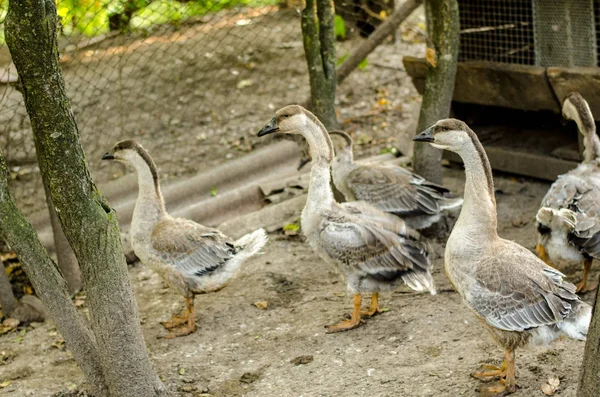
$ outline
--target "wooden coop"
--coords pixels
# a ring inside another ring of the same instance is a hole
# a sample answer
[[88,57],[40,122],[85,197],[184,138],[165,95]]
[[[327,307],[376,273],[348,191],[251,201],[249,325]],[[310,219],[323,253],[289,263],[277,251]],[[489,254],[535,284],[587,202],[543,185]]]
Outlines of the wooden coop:
[[[600,0],[459,0],[460,24],[460,47],[452,110],[453,116],[467,122],[479,136],[489,156],[493,169],[550,180],[575,167],[580,160],[582,151],[581,141],[575,125],[564,121],[561,116],[561,102],[572,91],[579,91],[589,103],[596,120],[600,120],[600,70],[599,65],[600,25]],[[427,66],[425,59],[404,57],[404,65],[418,91],[423,94]],[[454,153],[444,152],[450,161],[461,161]]]

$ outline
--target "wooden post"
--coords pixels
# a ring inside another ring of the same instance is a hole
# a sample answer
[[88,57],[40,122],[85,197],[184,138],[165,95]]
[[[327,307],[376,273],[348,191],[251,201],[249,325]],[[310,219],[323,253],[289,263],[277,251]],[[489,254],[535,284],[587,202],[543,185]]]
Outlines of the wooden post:
[[600,390],[600,302],[600,284],[596,290],[596,297],[594,307],[592,313],[592,319],[589,327],[581,369],[579,386],[577,393],[577,397],[598,397]]
[[[418,133],[441,119],[449,117],[455,80],[459,43],[459,17],[457,0],[427,0],[425,4],[428,38],[427,54],[428,68],[417,129]],[[414,145],[414,166],[416,173],[433,182],[442,183],[441,164],[441,151],[429,145]]]
[[339,128],[335,111],[336,69],[334,19],[334,6],[332,0],[306,0],[306,6],[302,13],[302,28],[305,53],[308,66],[311,94],[312,110],[328,130]]

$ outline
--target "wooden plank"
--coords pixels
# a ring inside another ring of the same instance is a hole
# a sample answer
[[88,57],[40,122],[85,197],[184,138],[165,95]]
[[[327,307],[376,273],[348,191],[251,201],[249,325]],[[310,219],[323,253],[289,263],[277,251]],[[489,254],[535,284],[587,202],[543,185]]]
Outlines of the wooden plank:
[[[546,155],[517,151],[511,151],[504,148],[488,145],[485,149],[493,169],[496,170],[553,181],[559,176],[569,171],[577,166],[579,162],[570,161],[551,157]],[[444,158],[457,163],[462,163],[460,157],[455,153],[444,151]]]
[[425,78],[428,66],[425,60],[426,59],[409,56],[404,56],[402,61],[405,69],[408,75],[412,78],[413,84],[421,96],[424,91],[425,82]]
[[562,103],[566,96],[570,93],[576,91],[580,93],[588,102],[596,120],[600,120],[600,68],[596,67],[577,67],[571,68],[551,67],[547,69],[547,75],[551,86],[558,100]]
[[[560,106],[556,99],[546,76],[546,69],[541,67],[511,64],[503,64],[488,62],[466,62],[457,64],[457,73],[453,101],[484,105],[495,106],[517,109],[538,110],[549,110],[560,113]],[[424,87],[427,65],[425,59],[406,56],[402,60],[407,73],[413,78],[413,83],[421,94]]]

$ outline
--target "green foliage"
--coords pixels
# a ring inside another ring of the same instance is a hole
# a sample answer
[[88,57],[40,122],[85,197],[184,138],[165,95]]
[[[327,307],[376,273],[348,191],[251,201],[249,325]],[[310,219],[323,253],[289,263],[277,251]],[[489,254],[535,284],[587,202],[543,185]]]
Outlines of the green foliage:
[[338,66],[342,64],[349,56],[349,54],[346,54],[338,58],[336,62],[336,66]]
[[346,37],[346,29],[345,22],[342,17],[338,16],[340,15],[335,15],[334,24],[334,29],[335,35],[337,39],[345,39]]
[[[156,25],[167,23],[177,23],[193,16],[200,16],[220,11],[224,9],[240,6],[251,7],[257,7],[277,4],[279,0],[192,0],[188,1],[164,0],[57,0],[57,10],[62,26],[62,34],[68,36],[79,35],[94,36],[109,32],[109,16],[117,14],[121,14],[131,10],[133,14],[128,27],[133,30],[146,30]],[[4,21],[8,6],[8,0],[0,0],[0,22]],[[4,43],[4,28],[0,25],[0,43]]]
[[361,71],[366,69],[368,65],[368,61],[366,58],[362,60],[357,67],[358,67],[359,71],[360,69]]

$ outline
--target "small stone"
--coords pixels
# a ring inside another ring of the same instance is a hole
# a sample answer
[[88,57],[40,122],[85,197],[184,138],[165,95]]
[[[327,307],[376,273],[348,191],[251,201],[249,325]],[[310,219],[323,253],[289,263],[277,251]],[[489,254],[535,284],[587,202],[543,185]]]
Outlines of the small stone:
[[315,358],[311,355],[301,355],[303,356],[299,356],[291,360],[290,363],[296,365],[301,365],[307,364],[313,361],[314,359]]
[[259,379],[260,375],[256,373],[253,373],[247,372],[243,374],[240,379],[240,382],[249,384],[254,382]]
[[195,386],[191,385],[185,385],[181,386],[178,386],[177,390],[181,392],[190,393],[198,390],[197,389]]

